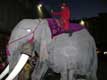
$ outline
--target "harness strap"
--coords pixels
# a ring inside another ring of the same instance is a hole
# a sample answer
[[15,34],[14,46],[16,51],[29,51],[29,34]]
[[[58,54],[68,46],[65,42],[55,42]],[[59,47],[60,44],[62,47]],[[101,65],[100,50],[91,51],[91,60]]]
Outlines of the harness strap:
[[31,32],[28,34],[17,39],[12,41],[9,43],[8,43],[6,51],[7,56],[10,56],[10,52],[8,48],[9,44],[10,46],[11,44],[16,42],[32,34],[33,34],[32,38],[27,41],[30,43],[32,43],[34,39],[34,34],[36,30],[41,22],[41,20],[39,20],[39,22],[32,32]]

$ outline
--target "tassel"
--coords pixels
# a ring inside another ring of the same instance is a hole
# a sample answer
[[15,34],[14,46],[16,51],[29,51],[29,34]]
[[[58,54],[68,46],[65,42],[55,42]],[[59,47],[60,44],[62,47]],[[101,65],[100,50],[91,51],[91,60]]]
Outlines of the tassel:
[[27,41],[32,44],[34,40],[34,37],[32,37],[32,38]]

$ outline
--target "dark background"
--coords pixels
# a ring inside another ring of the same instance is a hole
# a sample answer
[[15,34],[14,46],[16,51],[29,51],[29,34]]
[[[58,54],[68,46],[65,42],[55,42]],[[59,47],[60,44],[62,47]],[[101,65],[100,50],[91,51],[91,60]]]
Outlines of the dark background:
[[[94,38],[95,39],[98,50],[102,51],[98,54],[98,76],[99,80],[107,80],[106,76],[107,72],[107,68],[106,70],[107,64],[107,55],[104,55],[103,52],[106,51],[107,51],[107,0],[71,0],[73,1],[69,0],[0,0],[0,57],[2,54],[4,57],[5,50],[10,35],[12,30],[17,23],[21,20],[27,18],[35,19],[35,18],[48,18],[53,17],[50,14],[50,10],[53,9],[57,11],[59,10],[59,5],[60,5],[62,1],[66,1],[70,7],[71,9],[71,19],[70,21],[75,23],[79,23],[81,20],[81,19],[85,21],[85,26],[90,33]],[[40,16],[38,12],[37,5],[40,3],[44,4],[43,5],[42,12],[43,10],[43,16],[41,17]]]

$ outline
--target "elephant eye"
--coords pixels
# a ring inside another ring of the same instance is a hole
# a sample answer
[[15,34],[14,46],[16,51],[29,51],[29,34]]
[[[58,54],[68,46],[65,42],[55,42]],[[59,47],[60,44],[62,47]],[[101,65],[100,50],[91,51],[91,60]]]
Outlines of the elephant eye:
[[27,29],[26,31],[29,32],[31,32],[31,29]]

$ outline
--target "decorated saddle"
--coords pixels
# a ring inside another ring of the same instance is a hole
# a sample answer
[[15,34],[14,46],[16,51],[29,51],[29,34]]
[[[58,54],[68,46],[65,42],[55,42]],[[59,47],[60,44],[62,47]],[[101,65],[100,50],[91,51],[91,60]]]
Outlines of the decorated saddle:
[[52,39],[55,35],[56,36],[63,33],[69,33],[79,31],[83,29],[84,27],[79,24],[75,23],[70,23],[69,29],[70,30],[66,31],[61,27],[63,26],[60,21],[61,20],[55,19],[47,19],[49,25],[50,31],[51,29]]

